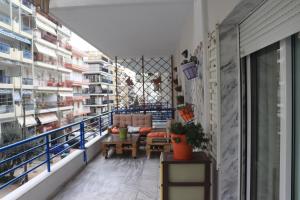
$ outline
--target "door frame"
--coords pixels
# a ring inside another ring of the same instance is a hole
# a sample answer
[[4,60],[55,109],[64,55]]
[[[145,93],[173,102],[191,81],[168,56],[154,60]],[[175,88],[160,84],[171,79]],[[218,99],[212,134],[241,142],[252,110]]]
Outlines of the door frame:
[[[293,139],[292,134],[292,101],[293,103],[292,92],[292,46],[291,37],[279,41],[280,47],[278,51],[278,61],[280,65],[280,111],[280,125],[281,129],[280,136],[280,163],[279,186],[279,199],[284,200],[291,199],[292,178],[291,174],[292,164],[292,143]],[[251,55],[247,55],[245,59],[246,59],[246,75],[245,79],[246,83],[246,103],[245,107],[247,115],[246,118],[246,132],[241,134],[246,134],[247,145],[246,147],[246,157],[244,165],[246,165],[246,193],[245,195],[247,200],[251,200],[252,187],[253,180],[251,180],[252,172],[253,168],[252,164],[253,154],[253,142],[252,129],[254,125],[254,121],[252,119],[253,115],[255,114],[251,108],[255,106],[252,98],[253,92],[253,77],[250,75],[253,73],[253,69],[251,67]]]

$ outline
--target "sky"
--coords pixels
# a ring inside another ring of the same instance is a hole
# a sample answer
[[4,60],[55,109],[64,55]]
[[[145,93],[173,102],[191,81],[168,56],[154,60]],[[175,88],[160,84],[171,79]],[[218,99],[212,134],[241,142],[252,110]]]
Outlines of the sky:
[[79,36],[73,32],[72,31],[71,39],[70,44],[71,42],[71,45],[75,47],[77,49],[81,51],[97,51],[97,49],[86,41]]

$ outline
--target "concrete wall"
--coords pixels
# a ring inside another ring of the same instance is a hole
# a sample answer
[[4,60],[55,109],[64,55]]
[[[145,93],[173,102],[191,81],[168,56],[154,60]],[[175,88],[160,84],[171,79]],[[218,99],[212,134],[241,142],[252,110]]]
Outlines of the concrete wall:
[[[3,198],[3,200],[16,200],[14,199],[23,200],[44,200],[49,199],[55,195],[61,188],[67,182],[73,178],[84,168],[86,164],[83,160],[83,150],[76,150],[59,162],[51,166],[51,171],[49,174],[46,170],[31,180]],[[86,144],[87,152],[87,160],[90,161],[96,156],[99,155],[100,150],[100,142],[103,137],[98,136]]]

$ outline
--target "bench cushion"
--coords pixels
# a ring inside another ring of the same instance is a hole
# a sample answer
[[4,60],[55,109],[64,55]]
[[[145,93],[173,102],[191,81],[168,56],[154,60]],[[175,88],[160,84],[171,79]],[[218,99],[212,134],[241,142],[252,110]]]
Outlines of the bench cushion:
[[143,127],[139,129],[140,134],[147,134],[151,132],[152,130],[152,128],[150,127]]
[[114,134],[119,134],[119,128],[115,127],[111,129],[113,135]]
[[167,132],[152,132],[148,134],[147,137],[152,138],[164,138],[168,137],[168,136]]

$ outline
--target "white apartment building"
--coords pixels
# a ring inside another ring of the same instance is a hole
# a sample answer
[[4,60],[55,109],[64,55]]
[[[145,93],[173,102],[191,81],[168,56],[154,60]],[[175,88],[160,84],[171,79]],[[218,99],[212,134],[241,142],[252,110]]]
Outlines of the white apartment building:
[[[33,91],[33,63],[32,46],[33,42],[32,29],[33,19],[32,17],[34,12],[33,7],[27,0],[16,0],[12,1],[8,0],[4,0],[0,2],[0,144],[4,139],[1,133],[21,133],[20,127],[23,127],[24,117],[22,116],[26,116],[25,124],[26,130],[30,135],[35,130],[31,128],[37,124],[34,114],[34,106],[32,97]],[[23,110],[22,105],[25,105]]]
[[91,114],[92,115],[98,114],[112,110],[114,106],[115,94],[115,90],[114,69],[113,62],[103,54],[100,52],[89,52],[87,57],[86,62],[89,66],[89,70],[83,73],[85,77],[89,82],[88,94],[90,95],[90,99],[86,99],[85,106],[90,108]]
[[84,64],[83,58],[85,54],[79,50],[73,49],[69,43],[72,32],[67,28],[59,23],[53,18],[44,14],[37,9],[27,0],[4,0],[0,2],[0,145],[3,141],[2,133],[15,133],[21,135],[23,129],[26,137],[37,133],[41,133],[68,124],[90,112],[89,108],[83,106],[83,101],[88,98],[87,94],[83,95],[88,88],[87,81],[83,77],[83,72],[87,71],[88,66]]

